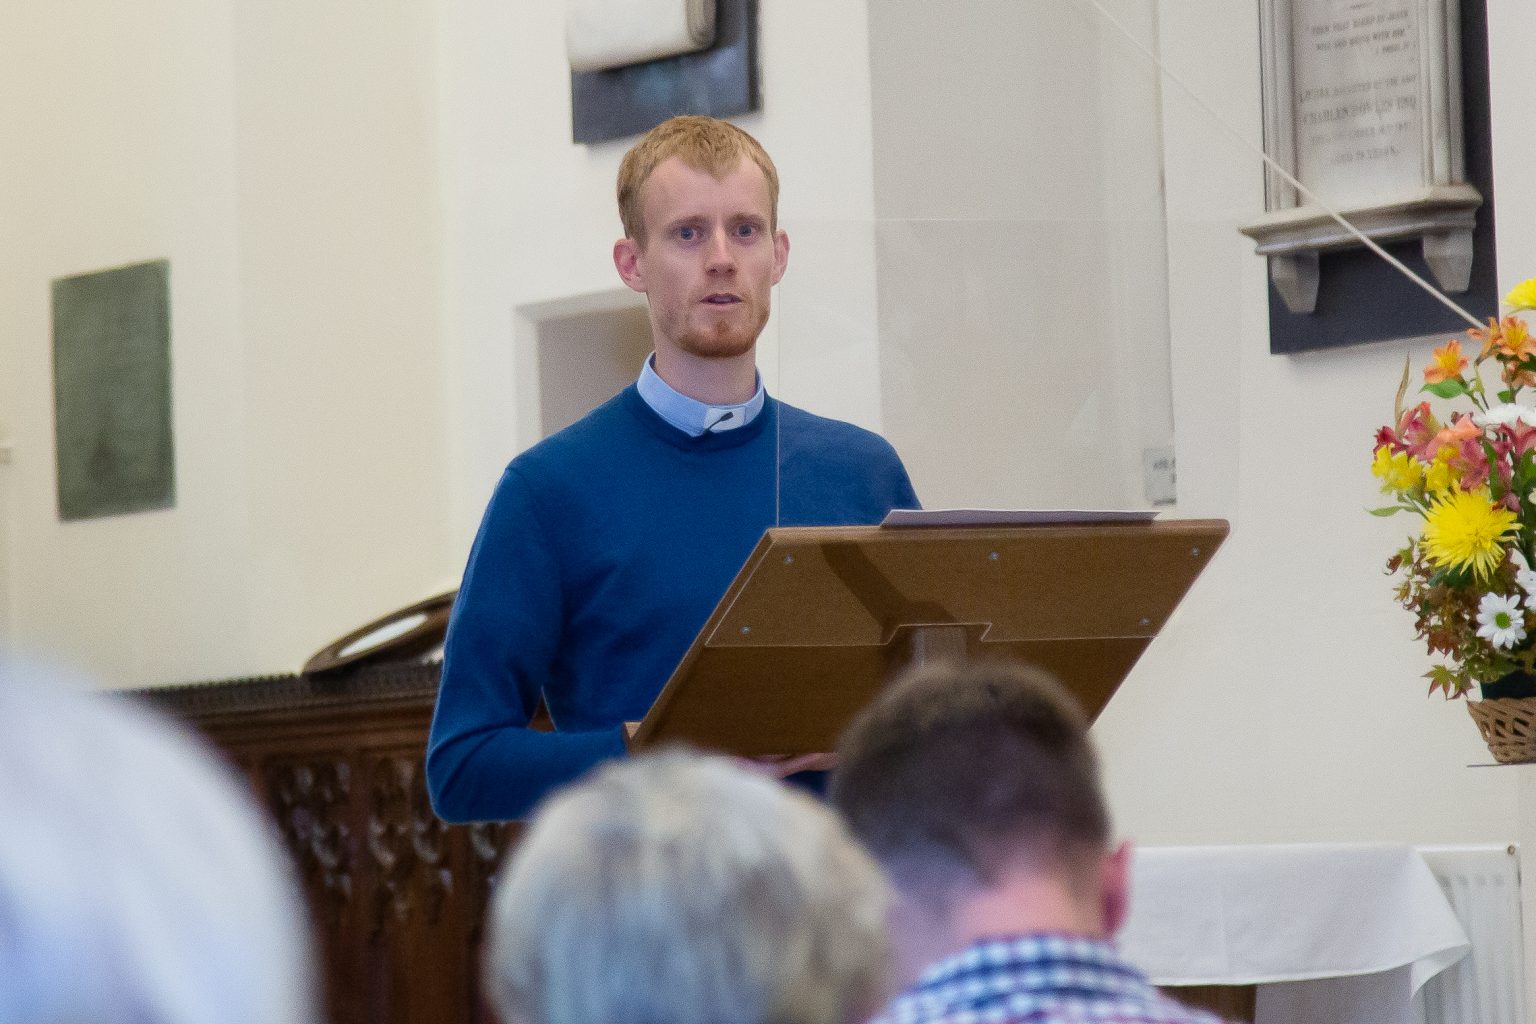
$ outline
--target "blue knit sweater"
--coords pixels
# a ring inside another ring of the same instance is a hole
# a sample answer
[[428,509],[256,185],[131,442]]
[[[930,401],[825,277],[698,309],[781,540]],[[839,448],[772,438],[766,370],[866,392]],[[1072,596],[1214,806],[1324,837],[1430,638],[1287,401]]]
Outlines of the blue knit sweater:
[[[919,505],[904,468],[891,446],[876,434],[772,400],[752,422],[734,431],[691,437],[660,419],[632,385],[579,422],[519,455],[506,469],[480,525],[450,623],[439,695],[427,752],[427,781],[437,814],[450,821],[522,818],[545,792],[624,750],[623,722],[640,720],[768,526],[876,524],[891,509]],[[526,728],[542,691],[558,730],[541,734]]]

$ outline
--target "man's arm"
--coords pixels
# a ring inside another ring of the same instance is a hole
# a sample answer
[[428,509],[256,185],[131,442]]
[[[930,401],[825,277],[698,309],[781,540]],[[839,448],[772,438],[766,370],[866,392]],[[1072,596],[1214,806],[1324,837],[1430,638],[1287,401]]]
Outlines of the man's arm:
[[560,650],[565,612],[558,559],[548,542],[527,485],[517,471],[509,468],[498,486],[482,522],[455,605],[447,637],[441,683],[426,758],[427,783],[435,811],[447,821],[503,820],[523,817],[548,789],[574,779],[599,760],[624,753],[623,727],[588,732],[542,733],[527,728]]
[[887,510],[894,509],[921,509],[922,505],[916,493],[904,464],[899,455],[889,441],[880,438],[889,452],[889,457],[894,464],[889,471],[894,493],[890,506]]

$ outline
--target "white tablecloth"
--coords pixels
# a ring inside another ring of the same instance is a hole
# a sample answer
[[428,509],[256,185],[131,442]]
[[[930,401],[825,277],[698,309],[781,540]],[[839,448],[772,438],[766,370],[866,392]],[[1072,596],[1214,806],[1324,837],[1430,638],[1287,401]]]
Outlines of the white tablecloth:
[[1119,940],[1122,951],[1159,985],[1258,985],[1257,1022],[1326,1021],[1355,1024],[1406,1024],[1414,1020],[1412,997],[1428,979],[1465,956],[1471,945],[1424,860],[1409,847],[1352,845],[1261,846],[1144,848],[1135,852],[1132,873],[1131,913]]

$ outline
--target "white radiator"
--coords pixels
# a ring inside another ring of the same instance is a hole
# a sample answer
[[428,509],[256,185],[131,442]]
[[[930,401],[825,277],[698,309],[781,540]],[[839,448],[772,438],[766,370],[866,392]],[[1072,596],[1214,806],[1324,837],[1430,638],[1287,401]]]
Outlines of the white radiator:
[[1518,851],[1514,845],[1422,847],[1418,849],[1443,889],[1472,946],[1469,955],[1425,984],[1419,995],[1424,1024],[1526,1024]]

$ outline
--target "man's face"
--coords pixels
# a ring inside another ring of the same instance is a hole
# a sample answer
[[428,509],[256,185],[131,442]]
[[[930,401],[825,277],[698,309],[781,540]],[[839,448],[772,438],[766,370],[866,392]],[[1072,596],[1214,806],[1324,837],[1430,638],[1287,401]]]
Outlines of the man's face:
[[769,190],[762,170],[745,156],[734,170],[719,180],[672,157],[657,165],[642,187],[640,205],[647,238],[643,247],[631,238],[615,244],[614,259],[621,276],[630,287],[647,295],[656,345],[698,358],[731,358],[750,353],[770,313],[770,288],[780,280],[787,265],[788,235],[772,229]]

